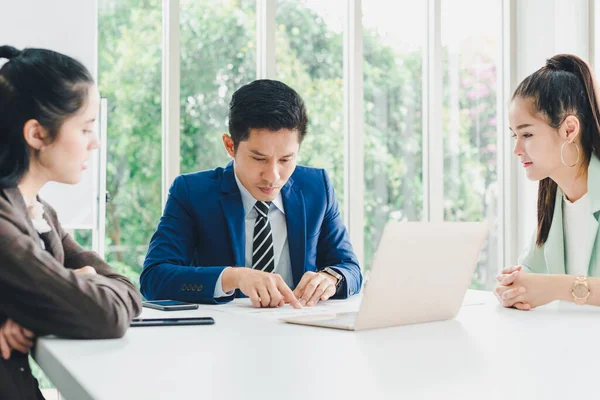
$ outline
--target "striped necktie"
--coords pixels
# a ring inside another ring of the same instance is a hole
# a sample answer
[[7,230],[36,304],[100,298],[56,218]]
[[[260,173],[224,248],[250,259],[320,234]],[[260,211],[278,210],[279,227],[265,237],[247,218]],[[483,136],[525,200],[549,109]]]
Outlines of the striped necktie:
[[275,266],[273,244],[271,226],[268,219],[268,213],[270,205],[270,202],[257,201],[255,205],[257,212],[257,217],[255,222],[253,244],[252,268],[266,272],[272,272]]

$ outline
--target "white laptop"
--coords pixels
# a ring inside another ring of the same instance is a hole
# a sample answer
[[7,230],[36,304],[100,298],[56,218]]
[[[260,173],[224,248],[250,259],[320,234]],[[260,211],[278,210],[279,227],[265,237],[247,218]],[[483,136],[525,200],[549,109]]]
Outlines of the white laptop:
[[320,315],[307,315],[282,320],[289,323],[358,331],[362,330],[443,320],[454,318],[459,310],[475,269],[480,251],[485,241],[488,230],[488,223],[453,222],[435,223],[409,222],[389,222],[386,226],[372,264],[369,279],[363,290],[363,298],[358,312]]

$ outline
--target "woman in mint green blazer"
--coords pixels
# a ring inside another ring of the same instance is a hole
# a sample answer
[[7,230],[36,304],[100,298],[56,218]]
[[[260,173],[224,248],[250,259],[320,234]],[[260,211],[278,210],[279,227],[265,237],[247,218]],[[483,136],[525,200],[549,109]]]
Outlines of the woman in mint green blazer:
[[526,310],[557,300],[573,301],[578,304],[600,305],[600,233],[598,222],[600,211],[600,111],[593,78],[588,65],[577,56],[561,54],[547,60],[546,65],[522,81],[513,95],[509,110],[510,129],[515,139],[514,152],[521,162],[529,179],[539,181],[537,216],[538,225],[530,246],[519,259],[519,266],[505,268],[497,278],[496,295],[503,306]]

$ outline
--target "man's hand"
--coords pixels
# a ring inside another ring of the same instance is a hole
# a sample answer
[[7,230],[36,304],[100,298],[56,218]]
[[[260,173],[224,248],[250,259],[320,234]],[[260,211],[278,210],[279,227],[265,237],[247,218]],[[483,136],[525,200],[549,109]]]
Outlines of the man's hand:
[[302,306],[291,290],[279,274],[274,274],[247,268],[238,267],[226,269],[223,275],[224,291],[228,291],[225,284],[226,281],[231,281],[234,287],[240,289],[244,294],[250,298],[253,306],[257,308],[266,307],[281,307],[287,302],[295,308],[302,308]]
[[76,274],[83,275],[95,275],[97,274],[95,269],[93,267],[89,266],[84,266],[84,267],[77,269],[76,269],[72,271]]
[[305,273],[294,291],[295,297],[299,299],[300,303],[303,305],[313,306],[317,304],[319,300],[323,301],[328,299],[336,293],[336,287],[337,281],[335,277],[323,272],[309,272],[311,271]]
[[8,360],[10,357],[13,350],[26,354],[33,345],[33,341],[35,334],[31,331],[22,327],[10,319],[7,319],[0,327],[0,352],[3,359]]

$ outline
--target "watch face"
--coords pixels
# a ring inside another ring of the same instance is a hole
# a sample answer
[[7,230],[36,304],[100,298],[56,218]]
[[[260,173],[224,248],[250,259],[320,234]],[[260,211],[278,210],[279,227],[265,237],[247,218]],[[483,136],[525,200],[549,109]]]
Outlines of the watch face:
[[589,291],[588,287],[586,285],[582,284],[575,284],[573,288],[573,293],[575,296],[579,298],[583,298],[587,296]]

